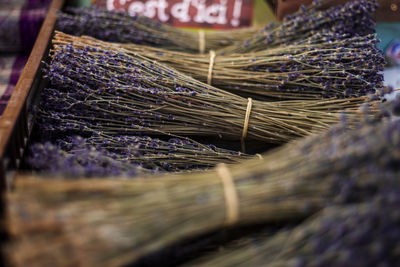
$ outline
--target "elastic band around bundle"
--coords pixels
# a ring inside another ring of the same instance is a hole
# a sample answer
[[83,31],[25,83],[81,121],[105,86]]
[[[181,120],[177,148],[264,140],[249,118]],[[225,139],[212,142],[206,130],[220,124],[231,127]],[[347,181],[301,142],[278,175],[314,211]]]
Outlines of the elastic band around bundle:
[[226,220],[225,225],[230,226],[236,224],[238,220],[239,210],[238,196],[232,176],[229,170],[225,164],[222,163],[217,165],[216,169],[217,173],[221,179],[223,185],[225,198],[226,208]]
[[245,153],[245,139],[247,136],[249,122],[252,106],[252,98],[248,98],[247,108],[246,111],[244,123],[242,135],[241,140],[242,152]]
[[210,56],[208,72],[207,81],[208,84],[211,85],[212,77],[212,73],[215,57],[216,56],[215,51],[211,50],[210,51]]
[[205,35],[204,30],[199,30],[198,35],[199,33],[199,52],[200,54],[204,54],[205,50]]

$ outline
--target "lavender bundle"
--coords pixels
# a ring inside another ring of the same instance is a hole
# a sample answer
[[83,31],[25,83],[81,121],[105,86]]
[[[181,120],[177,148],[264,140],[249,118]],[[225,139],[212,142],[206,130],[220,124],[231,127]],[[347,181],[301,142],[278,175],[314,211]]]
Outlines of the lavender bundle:
[[[241,29],[232,31],[224,31],[211,33],[200,31],[199,33],[191,32],[177,28],[155,21],[143,16],[131,16],[125,13],[104,10],[93,7],[87,8],[71,8],[67,9],[67,13],[59,13],[56,28],[64,32],[76,35],[89,35],[102,40],[115,42],[140,44],[158,47],[162,47],[166,49],[196,53],[207,51],[210,49],[216,49],[233,44],[236,41],[245,38],[249,38],[261,30],[256,28]],[[267,28],[274,27],[274,24],[266,27]]]
[[398,266],[400,262],[400,249],[399,245],[400,237],[400,216],[399,212],[400,204],[400,193],[398,188],[383,192],[376,197],[361,204],[329,207],[325,209],[315,216],[291,230],[286,230],[278,233],[273,236],[269,235],[264,239],[257,237],[255,241],[242,242],[233,249],[227,248],[223,251],[198,261],[187,264],[187,266],[268,266],[272,267],[285,266],[379,266]]
[[326,133],[291,143],[263,156],[264,160],[251,160],[229,167],[220,164],[217,170],[165,177],[161,179],[111,180],[77,180],[73,181],[30,179],[16,179],[16,192],[7,194],[8,207],[6,228],[12,237],[6,251],[7,259],[16,266],[77,265],[115,266],[132,262],[147,254],[186,237],[228,225],[246,224],[257,222],[273,222],[304,218],[330,205],[362,202],[390,188],[399,188],[400,142],[400,121],[368,122],[355,130],[348,130],[347,126],[334,127]]
[[225,90],[245,96],[273,99],[316,99],[324,97],[335,97],[339,98],[364,95],[383,87],[383,77],[382,73],[385,63],[384,57],[376,46],[377,40],[374,35],[348,38],[327,42],[325,36],[316,35],[299,43],[293,45],[246,54],[218,55],[195,55],[156,48],[127,44],[108,43],[88,37],[77,37],[58,32],[56,32],[54,44],[67,44],[71,43],[80,48],[88,47],[105,49],[117,53],[121,52],[134,57],[138,54],[165,64],[200,81],[208,83]]
[[252,156],[220,148],[213,145],[205,145],[186,139],[172,138],[166,141],[146,136],[108,136],[94,130],[92,135],[86,138],[68,135],[57,138],[55,144],[48,142],[35,144],[31,147],[32,155],[29,160],[31,166],[42,173],[49,175],[61,175],[75,178],[85,176],[89,177],[118,176],[137,176],[143,173],[154,172],[174,172],[186,170],[201,169],[212,167],[219,163],[236,163]]
[[375,33],[375,25],[374,14],[378,5],[376,0],[357,0],[349,2],[342,6],[338,5],[334,6],[322,11],[318,9],[319,1],[314,1],[314,5],[307,8],[302,6],[298,12],[292,15],[286,16],[282,23],[273,29],[264,31],[256,34],[251,38],[237,42],[229,46],[220,49],[219,53],[243,53],[261,51],[270,48],[288,45],[308,38],[319,33],[326,36],[327,41],[331,41],[340,40],[343,35],[353,37],[367,35]]
[[[58,130],[78,130],[83,133],[101,132],[108,136],[149,134],[153,135],[212,136],[244,141],[244,138],[267,141],[273,143],[282,143],[315,132],[327,129],[329,125],[340,120],[340,114],[344,111],[349,114],[358,114],[358,107],[365,102],[366,96],[346,99],[331,99],[315,101],[287,101],[266,103],[243,98],[200,82],[154,61],[149,60],[138,54],[131,56],[121,52],[110,51],[92,47],[76,47],[72,44],[55,46],[46,76],[50,79],[52,88],[44,89],[43,105],[39,110],[41,126],[49,131]],[[365,104],[371,107],[371,117],[375,114],[377,101]]]
[[57,29],[70,34],[79,35],[88,35],[102,40],[115,42],[140,44],[161,47],[167,49],[194,53],[223,48],[220,52],[241,52],[256,51],[300,41],[317,33],[328,33],[335,38],[344,34],[355,36],[370,34],[375,32],[374,28],[375,24],[372,17],[376,9],[376,1],[361,0],[348,3],[343,7],[339,5],[324,11],[318,10],[330,1],[322,1],[322,4],[316,2],[308,8],[304,8],[293,15],[286,18],[283,24],[271,24],[260,30],[254,28],[232,31],[208,33],[197,33],[189,32],[156,22],[142,16],[132,17],[126,14],[92,8],[74,9],[69,9],[70,14],[60,13],[57,25]]
[[106,150],[97,148],[84,143],[83,137],[75,137],[68,145],[72,147],[68,150],[62,149],[59,145],[49,142],[33,144],[30,148],[32,154],[28,160],[29,164],[43,175],[69,177],[67,178],[88,177],[106,177],[104,176],[114,177],[123,176],[128,177],[132,177],[140,175],[146,172],[136,162],[116,160],[117,155]]

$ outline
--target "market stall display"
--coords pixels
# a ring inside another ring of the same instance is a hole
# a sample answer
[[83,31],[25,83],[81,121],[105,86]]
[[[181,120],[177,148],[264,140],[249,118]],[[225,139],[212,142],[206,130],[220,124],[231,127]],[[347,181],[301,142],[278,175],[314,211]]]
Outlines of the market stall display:
[[[398,91],[383,86],[381,71],[385,62],[378,49],[373,16],[377,1],[358,0],[324,9],[326,4],[332,5],[333,1],[316,1],[283,21],[263,28],[211,33],[187,32],[143,18],[91,8],[71,9],[61,0],[54,0],[33,50],[0,120],[0,177],[5,193],[2,199],[4,240],[1,245],[4,264],[14,266],[177,266],[254,266],[331,266],[359,263],[364,266],[399,265],[399,220],[400,98],[395,96]],[[247,148],[251,141],[261,150],[273,144],[275,148],[260,154]],[[224,232],[229,235],[231,229],[239,232],[224,241],[215,237]]]

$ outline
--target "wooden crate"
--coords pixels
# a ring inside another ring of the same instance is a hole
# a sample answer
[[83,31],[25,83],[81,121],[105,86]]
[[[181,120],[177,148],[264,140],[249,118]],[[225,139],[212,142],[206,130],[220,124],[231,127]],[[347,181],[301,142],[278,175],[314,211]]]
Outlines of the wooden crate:
[[41,72],[42,60],[45,60],[48,54],[49,45],[53,32],[56,20],[56,11],[62,9],[66,0],[53,0],[51,4],[27,63],[11,96],[7,106],[0,118],[0,185],[1,189],[6,188],[7,180],[9,180],[21,164],[21,160],[30,135],[31,135],[33,126],[33,116],[29,111],[33,104],[34,100],[41,88],[45,87],[45,81],[43,81]]

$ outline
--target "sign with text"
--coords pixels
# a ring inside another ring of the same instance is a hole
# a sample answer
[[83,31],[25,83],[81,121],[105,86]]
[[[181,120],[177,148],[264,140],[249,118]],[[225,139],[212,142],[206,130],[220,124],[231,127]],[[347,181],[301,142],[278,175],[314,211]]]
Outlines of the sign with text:
[[95,0],[95,4],[101,7],[105,7],[109,10],[127,11],[131,16],[141,14],[156,20],[180,27],[194,27],[220,29],[230,29],[251,26],[253,14],[253,0]]

